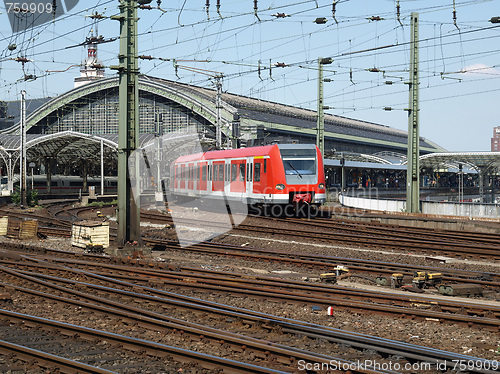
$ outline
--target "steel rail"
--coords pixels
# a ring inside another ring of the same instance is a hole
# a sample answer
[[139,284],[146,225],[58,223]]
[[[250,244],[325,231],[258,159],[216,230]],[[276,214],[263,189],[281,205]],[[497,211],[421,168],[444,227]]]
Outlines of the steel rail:
[[[351,232],[358,233],[361,227],[363,232],[384,237],[397,235],[401,236],[402,234],[407,236],[416,235],[418,239],[427,242],[432,239],[449,245],[451,240],[453,241],[460,240],[466,243],[473,241],[476,243],[481,242],[492,245],[498,248],[498,239],[496,234],[479,234],[475,232],[467,232],[452,230],[440,230],[424,229],[416,227],[402,227],[394,225],[373,224],[369,223],[352,221],[340,220],[335,218],[325,219],[308,219],[291,217],[283,218],[259,216],[253,218],[264,221],[269,220],[275,222],[311,227],[322,229],[337,230],[343,232]],[[173,222],[172,217],[158,213],[150,212],[141,212],[141,217],[146,219],[169,223]],[[185,222],[190,223],[193,221],[177,218],[176,217],[175,222]],[[243,224],[238,227],[247,228],[252,225]],[[302,228],[298,231],[304,232]],[[262,225],[258,227],[266,227]]]
[[[250,295],[262,298],[270,298],[297,303],[316,304],[358,311],[402,315],[412,318],[430,318],[442,321],[447,321],[485,327],[493,331],[500,331],[500,320],[494,317],[499,315],[500,308],[492,306],[473,303],[461,303],[441,300],[437,306],[443,311],[414,308],[414,304],[433,305],[433,300],[414,296],[410,297],[391,295],[385,293],[369,292],[356,289],[352,290],[336,287],[328,287],[321,285],[304,285],[266,278],[263,284],[264,276],[260,280],[244,279],[240,277],[223,277],[218,273],[214,272],[217,278],[211,279],[207,276],[198,276],[191,274],[178,274],[170,271],[150,270],[145,270],[109,264],[99,264],[77,260],[68,260],[52,259],[56,263],[64,265],[82,266],[96,274],[101,275],[109,274],[109,270],[116,270],[125,271],[127,275],[110,274],[116,278],[142,280],[133,275],[148,276],[160,280],[163,284],[190,289],[195,288],[234,294]],[[96,267],[108,271],[103,273],[95,272]],[[407,302],[403,305],[393,305],[398,300]],[[280,289],[269,287],[271,283]],[[302,289],[303,293],[298,293],[297,288]],[[392,305],[377,303],[377,301],[388,303]],[[494,318],[484,317],[490,315]],[[456,313],[451,315],[452,310]]]
[[62,357],[20,345],[9,342],[4,340],[0,340],[0,354],[11,354],[15,355],[16,359],[19,359],[23,361],[33,363],[34,360],[38,366],[53,370],[56,366],[60,373],[70,373],[74,374],[78,373],[101,374],[112,374],[117,372],[111,371]]
[[[448,367],[452,367],[456,361],[464,361],[478,363],[473,372],[492,373],[496,371],[484,370],[487,365],[491,365],[491,361],[461,354],[449,352],[392,340],[370,336],[353,332],[348,332],[326,326],[321,326],[309,323],[238,308],[187,296],[177,294],[149,287],[142,286],[91,273],[79,271],[79,273],[107,282],[129,287],[135,290],[142,290],[154,295],[158,295],[162,297],[140,294],[134,292],[119,290],[122,294],[127,294],[137,297],[142,297],[157,302],[161,301],[169,305],[173,305],[177,307],[197,310],[203,313],[211,312],[220,313],[247,321],[253,321],[278,326],[285,331],[308,336],[312,338],[324,339],[328,341],[351,345],[355,347],[366,349],[372,349],[389,354],[401,355],[406,358],[424,362],[445,363]],[[108,289],[106,287],[85,283],[86,287]]]
[[284,374],[285,372],[236,361],[215,356],[192,351],[159,343],[104,331],[66,323],[48,319],[0,309],[0,316],[11,321],[21,322],[27,324],[39,326],[45,329],[54,329],[72,334],[77,334],[81,337],[86,337],[92,339],[103,339],[121,345],[123,348],[135,351],[145,351],[150,355],[154,356],[171,355],[176,361],[183,362],[197,362],[199,365],[208,369],[221,369],[228,373],[235,374],[261,373],[278,374]]
[[[192,289],[192,288],[236,294],[258,297],[264,299],[273,298],[277,300],[295,303],[321,305],[325,307],[332,306],[350,311],[354,310],[365,313],[369,312],[372,313],[392,315],[402,315],[413,319],[418,317],[426,319],[430,318],[439,321],[448,321],[456,323],[462,323],[470,326],[474,325],[479,327],[486,328],[494,332],[500,331],[500,320],[496,318],[479,317],[465,314],[454,314],[430,310],[383,304],[373,302],[350,300],[338,297],[313,295],[305,293],[300,294],[293,290],[286,291],[269,288],[253,286],[240,282],[237,286],[234,281],[232,286],[217,281],[209,282],[203,282],[192,279],[188,275],[175,280],[169,280],[161,279],[161,283],[178,287]],[[371,298],[375,299],[380,296],[373,293]],[[430,304],[429,300],[425,300],[420,304]],[[107,273],[96,273],[100,275],[104,275]],[[118,277],[114,273],[113,276]]]
[[318,270],[323,269],[330,270],[339,264],[348,266],[350,269],[373,273],[378,275],[383,274],[391,275],[392,273],[401,272],[407,275],[413,275],[415,270],[434,272],[439,272],[443,274],[445,280],[450,281],[473,283],[494,287],[500,287],[500,281],[489,281],[473,278],[482,278],[486,277],[499,278],[499,274],[495,273],[481,272],[415,265],[349,258],[334,256],[303,253],[296,253],[288,251],[239,246],[212,242],[196,243],[191,246],[182,248],[175,242],[159,238],[151,237],[143,237],[143,241],[150,245],[176,250],[215,254],[249,259],[274,261],[282,263],[288,263],[299,266],[305,266]]
[[[145,327],[146,326],[155,331],[159,329],[174,331],[181,331],[192,336],[197,340],[204,339],[209,339],[216,343],[223,341],[239,352],[244,352],[248,350],[253,350],[256,357],[269,360],[271,356],[275,356],[277,361],[290,367],[300,360],[307,362],[327,365],[334,361],[350,366],[355,366],[354,362],[339,358],[307,351],[297,348],[262,340],[212,328],[161,314],[138,308],[97,296],[55,285],[24,274],[0,269],[14,276],[21,276],[25,279],[53,289],[82,298],[87,301],[81,301],[62,297],[48,293],[9,284],[0,283],[5,287],[10,287],[18,291],[63,303],[70,304],[102,313],[106,315],[114,315],[120,318],[133,320]],[[143,298],[140,294],[116,289],[101,287],[101,291],[128,296],[135,300]],[[35,276],[61,282],[61,278],[37,274]],[[357,373],[372,374],[378,371],[367,369],[369,370],[352,371]],[[67,281],[74,285],[89,287],[89,284]],[[147,301],[155,301],[150,296]]]

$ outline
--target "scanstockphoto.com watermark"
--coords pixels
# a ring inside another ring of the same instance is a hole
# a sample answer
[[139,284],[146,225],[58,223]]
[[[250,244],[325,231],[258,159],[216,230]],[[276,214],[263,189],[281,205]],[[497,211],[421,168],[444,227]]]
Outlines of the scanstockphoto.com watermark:
[[364,370],[389,371],[415,373],[422,373],[440,371],[444,372],[450,370],[453,372],[472,372],[476,371],[483,372],[496,372],[500,367],[500,362],[496,360],[489,360],[473,359],[467,360],[443,360],[432,363],[430,362],[416,362],[412,363],[408,362],[379,361],[375,360],[353,361],[354,362],[332,360],[328,362],[318,363],[309,362],[302,360],[298,360],[298,370],[305,371],[320,371],[324,372],[333,371],[355,371]]
[[52,21],[56,18],[61,16],[75,7],[79,2],[79,0],[36,0],[14,1],[4,0],[5,9],[8,16],[12,31],[14,33],[20,32]]

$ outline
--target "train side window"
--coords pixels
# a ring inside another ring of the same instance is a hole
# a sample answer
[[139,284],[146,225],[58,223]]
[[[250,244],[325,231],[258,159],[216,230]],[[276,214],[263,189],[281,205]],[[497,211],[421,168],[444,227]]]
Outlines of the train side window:
[[245,181],[245,167],[246,165],[243,161],[240,165],[240,181]]
[[250,163],[250,181],[252,181],[253,175],[253,163]]
[[237,164],[232,164],[231,167],[231,181],[236,181],[237,179]]
[[207,177],[206,179],[207,175],[207,165],[203,165],[202,168],[202,181],[206,181]]
[[224,181],[224,166],[225,165],[221,164],[219,166],[219,181]]
[[262,163],[258,162],[254,164],[254,181],[259,182],[260,182],[260,180],[261,164]]
[[264,162],[263,173],[266,173],[267,171],[267,159],[264,159]]
[[213,175],[212,179],[213,181],[217,181],[218,179],[217,180],[218,172],[218,164],[214,164],[213,167]]

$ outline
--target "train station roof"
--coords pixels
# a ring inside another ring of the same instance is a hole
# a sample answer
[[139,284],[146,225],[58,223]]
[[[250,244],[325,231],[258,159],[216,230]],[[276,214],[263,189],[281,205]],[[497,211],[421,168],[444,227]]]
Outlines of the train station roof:
[[[56,131],[73,129],[88,132],[88,127],[103,134],[116,127],[117,117],[115,113],[117,107],[118,81],[116,77],[97,80],[73,89],[53,98],[47,99],[33,100],[28,103],[27,124],[28,133],[52,133]],[[282,137],[288,139],[314,142],[316,137],[317,111],[230,93],[222,92],[221,121],[224,129],[229,127],[236,118],[240,122],[241,140],[246,141],[257,139],[262,140]],[[217,90],[144,75],[139,75],[139,92],[144,102],[144,111],[140,126],[145,126],[144,132],[149,132],[153,126],[154,116],[147,114],[148,110],[157,111],[169,105],[176,110],[164,112],[163,123],[176,127],[181,121],[186,121],[184,114],[201,122],[210,136],[213,127],[217,121]],[[407,142],[407,132],[382,125],[325,113],[325,139],[336,146],[367,153],[383,150],[406,152]],[[19,102],[8,102],[8,113],[15,125],[1,131],[6,134],[19,133]],[[430,140],[420,137],[420,148],[423,153],[438,152],[445,150]]]
[[452,167],[456,167],[461,164],[479,172],[489,172],[500,168],[500,152],[457,152],[453,153],[435,153],[424,155],[420,157],[420,167],[430,167],[437,169],[445,167],[447,168]]
[[[65,131],[53,134],[26,134],[26,146],[29,159],[56,158],[61,162],[66,163],[70,163],[76,160],[85,160],[96,159],[96,155],[100,155],[100,143],[103,143],[106,154],[111,155],[116,154],[118,147],[118,134],[92,135],[71,131]],[[21,141],[20,135],[12,135],[0,134],[0,154],[5,157],[9,153],[19,153]],[[155,136],[151,134],[141,134],[139,140],[141,145],[148,142]]]

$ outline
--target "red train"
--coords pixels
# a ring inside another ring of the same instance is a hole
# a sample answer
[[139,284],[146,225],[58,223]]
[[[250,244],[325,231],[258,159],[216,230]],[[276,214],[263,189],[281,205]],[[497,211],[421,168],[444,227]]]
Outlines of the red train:
[[325,202],[326,196],[323,160],[318,148],[314,145],[306,144],[280,144],[274,145],[227,150],[213,151],[179,157],[172,165],[171,176],[171,188],[175,196],[206,197],[236,201],[255,206],[293,206],[301,205],[318,206]]

